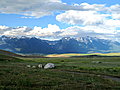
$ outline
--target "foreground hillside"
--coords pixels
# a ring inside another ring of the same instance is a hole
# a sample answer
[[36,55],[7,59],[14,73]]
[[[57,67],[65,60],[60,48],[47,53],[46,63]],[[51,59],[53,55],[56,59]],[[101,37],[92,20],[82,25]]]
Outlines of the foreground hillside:
[[111,53],[120,52],[120,44],[119,42],[115,42],[108,40],[101,39],[94,37],[83,37],[75,38],[65,37],[59,40],[52,41],[44,40],[43,40],[39,38],[33,37],[19,37],[5,36],[1,36],[0,39],[0,49],[1,49],[17,53],[32,54],[55,54],[72,53]]
[[[81,58],[36,58],[22,58],[20,59],[13,57],[2,55],[0,55],[0,89],[3,90],[13,90],[17,89],[24,90],[49,90],[92,90],[102,90],[100,89],[107,90],[119,90],[120,88],[120,57],[105,57],[101,57],[85,58],[87,57]],[[36,66],[40,63],[44,65],[47,63],[54,63],[56,66],[56,68],[52,69],[42,69],[35,67],[37,68],[29,68],[25,66],[27,65]]]

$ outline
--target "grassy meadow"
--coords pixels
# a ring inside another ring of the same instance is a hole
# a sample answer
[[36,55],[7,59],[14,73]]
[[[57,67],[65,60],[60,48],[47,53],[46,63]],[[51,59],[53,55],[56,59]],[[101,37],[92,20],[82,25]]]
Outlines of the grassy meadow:
[[[19,58],[1,55],[0,56],[0,90],[120,90],[120,57],[63,57],[39,58]],[[56,67],[53,69],[41,69],[37,67],[36,68],[32,68],[32,67],[29,68],[25,65],[37,66],[38,64],[42,64],[44,65],[48,63],[54,63]],[[115,76],[115,80],[114,78]]]
[[90,55],[94,55],[107,56],[120,56],[120,53],[103,53],[105,54],[101,53],[97,53],[85,54],[72,53],[68,53],[70,54],[50,54],[45,56],[48,57],[66,57],[79,56],[83,56]]

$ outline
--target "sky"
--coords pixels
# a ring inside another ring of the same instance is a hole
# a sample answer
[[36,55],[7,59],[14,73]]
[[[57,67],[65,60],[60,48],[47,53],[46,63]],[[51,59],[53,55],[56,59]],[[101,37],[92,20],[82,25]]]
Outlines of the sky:
[[99,38],[112,40],[120,42],[120,1],[118,0],[0,0],[0,35],[13,36],[32,36],[39,37],[45,39],[50,39],[54,40],[55,39],[59,39],[63,37],[76,37],[74,38],[81,37],[89,36],[92,37],[97,37]]

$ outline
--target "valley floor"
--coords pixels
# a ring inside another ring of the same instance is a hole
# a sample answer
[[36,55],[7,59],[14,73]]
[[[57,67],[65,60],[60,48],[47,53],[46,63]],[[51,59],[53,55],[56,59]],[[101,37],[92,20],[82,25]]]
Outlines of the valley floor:
[[[76,57],[58,58],[17,58],[0,55],[0,90],[32,90],[58,90],[120,90],[120,57],[82,57],[74,58]],[[53,69],[45,69],[41,68],[41,69],[37,67],[33,68],[28,68],[27,65],[36,66],[39,64],[43,64],[44,65],[48,63],[53,63],[57,66]]]

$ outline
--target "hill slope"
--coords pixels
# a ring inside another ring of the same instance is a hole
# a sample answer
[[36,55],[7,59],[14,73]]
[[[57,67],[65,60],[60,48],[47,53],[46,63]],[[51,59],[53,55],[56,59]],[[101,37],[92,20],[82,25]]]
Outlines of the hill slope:
[[8,51],[2,50],[0,50],[0,55],[11,56],[22,56]]

